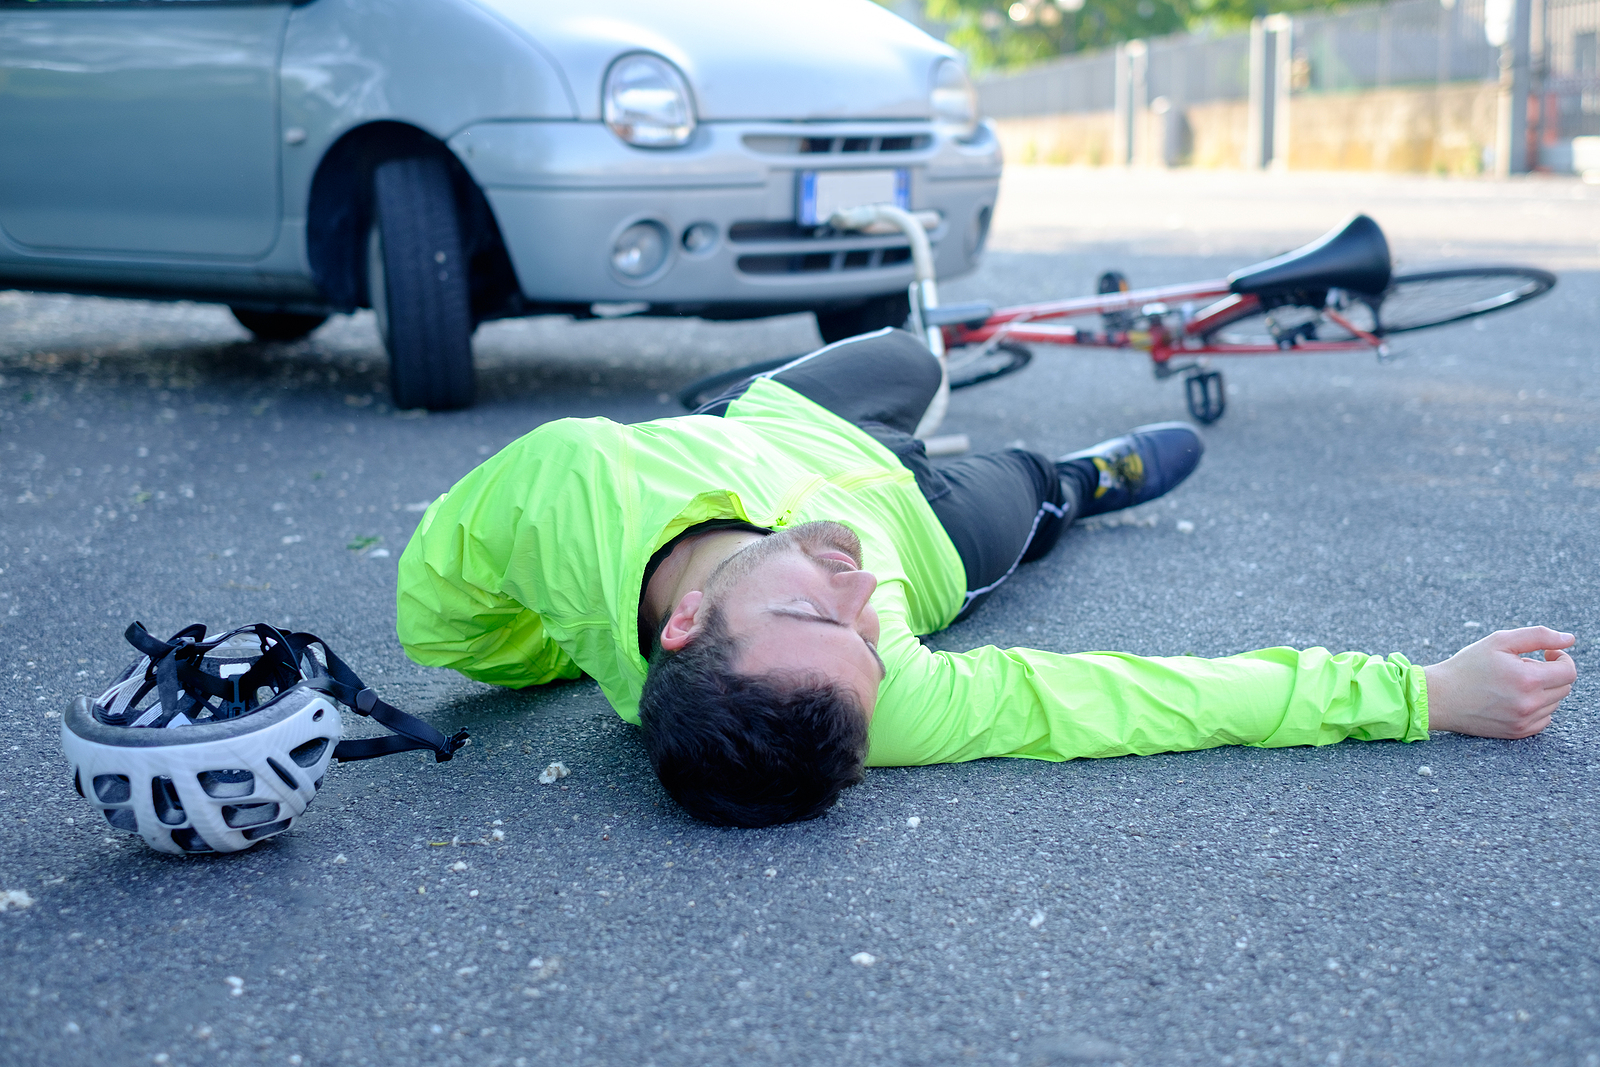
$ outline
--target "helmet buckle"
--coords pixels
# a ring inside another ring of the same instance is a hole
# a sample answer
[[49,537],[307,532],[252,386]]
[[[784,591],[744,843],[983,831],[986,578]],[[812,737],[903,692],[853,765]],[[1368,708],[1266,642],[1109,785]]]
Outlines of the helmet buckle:
[[231,683],[233,690],[233,699],[223,701],[229,718],[245,715],[249,710],[248,703],[240,691],[240,675],[235,675],[225,680]]

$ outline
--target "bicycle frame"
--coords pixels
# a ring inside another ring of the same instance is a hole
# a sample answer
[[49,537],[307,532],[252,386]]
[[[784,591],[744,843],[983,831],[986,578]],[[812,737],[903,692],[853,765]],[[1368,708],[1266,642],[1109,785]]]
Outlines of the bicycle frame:
[[[1321,313],[1355,336],[1347,340],[1321,341],[1293,338],[1278,344],[1234,344],[1203,340],[1205,334],[1262,310],[1259,297],[1232,293],[1228,281],[1218,280],[1016,306],[995,311],[980,327],[960,325],[945,327],[946,348],[988,344],[1002,341],[1138,349],[1148,352],[1160,372],[1174,357],[1272,355],[1288,351],[1309,352],[1387,351],[1382,340],[1355,327],[1334,309],[1322,308]],[[1080,316],[1131,313],[1146,323],[1126,330],[1096,331],[1050,321]],[[1176,314],[1181,326],[1171,329],[1167,321]]]

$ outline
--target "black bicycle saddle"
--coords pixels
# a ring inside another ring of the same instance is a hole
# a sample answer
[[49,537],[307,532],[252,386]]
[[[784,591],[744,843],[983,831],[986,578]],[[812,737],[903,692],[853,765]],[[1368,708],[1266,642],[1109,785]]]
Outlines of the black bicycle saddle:
[[1234,272],[1228,278],[1232,293],[1261,295],[1290,291],[1338,288],[1369,295],[1381,294],[1387,289],[1391,276],[1391,260],[1386,240],[1378,224],[1365,214],[1356,214],[1341,226],[1306,245],[1277,257]]

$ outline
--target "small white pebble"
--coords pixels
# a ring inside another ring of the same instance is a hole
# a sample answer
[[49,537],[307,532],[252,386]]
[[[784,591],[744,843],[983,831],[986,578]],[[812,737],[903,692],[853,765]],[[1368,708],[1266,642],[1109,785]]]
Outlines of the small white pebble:
[[468,867],[467,863],[463,861],[457,861],[449,866],[448,870],[455,872],[465,871]]
[[303,1062],[303,1057],[299,1054],[291,1054],[288,1058],[288,1063],[293,1067],[299,1067]]
[[471,890],[468,895],[472,898],[475,898],[479,896],[479,890]]
[[505,837],[504,830],[496,829],[491,832],[492,841],[504,841]]
[[491,824],[491,826],[499,827],[503,825],[503,821],[496,818]]
[[1430,766],[1425,765],[1418,767],[1417,772],[1418,775],[1426,777],[1431,777],[1433,772]]
[[229,976],[224,980],[230,988],[231,995],[236,996],[241,996],[244,990],[244,981],[241,977],[235,976]]
[[195,1031],[195,1037],[200,1040],[207,1040],[211,1038],[213,1033],[212,1028],[207,1025],[203,1025]]
[[1482,624],[1476,621],[1467,620],[1463,625],[1466,630],[1477,630],[1482,628]]
[[458,969],[456,973],[457,977],[466,977],[476,973],[479,967],[474,966],[467,966]]
[[920,826],[922,820],[917,816],[911,816],[906,819],[907,826],[914,829]]
[[775,878],[777,874],[776,868],[767,868],[764,873],[765,877],[770,878]]
[[859,952],[850,958],[851,962],[864,967],[871,966],[878,962],[878,957],[866,952]]
[[165,1064],[170,1062],[170,1057],[166,1052],[154,1054],[152,1057],[152,1062],[158,1064]]
[[24,890],[7,890],[0,893],[0,913],[14,908],[21,910],[31,907],[34,901],[30,894]]
[[1178,520],[1175,525],[1177,532],[1184,534],[1192,534],[1196,528],[1194,522],[1187,520]]
[[370,558],[387,558],[391,555],[387,549],[379,548],[373,550],[368,554]]
[[1036,930],[1040,928],[1046,920],[1046,913],[1042,910],[1036,910],[1028,924],[1031,928]]
[[332,862],[335,864],[346,864],[348,861],[346,856],[342,853],[335,856]]
[[75,1034],[79,1033],[81,1029],[79,1025],[75,1021],[70,1021],[64,1025],[64,1032],[71,1034]]
[[571,772],[560,761],[551,763],[539,776],[538,781],[542,784],[552,784],[561,778],[567,777]]
[[539,969],[543,967],[544,962],[542,958],[538,957],[534,957],[529,962],[528,967],[531,969]]

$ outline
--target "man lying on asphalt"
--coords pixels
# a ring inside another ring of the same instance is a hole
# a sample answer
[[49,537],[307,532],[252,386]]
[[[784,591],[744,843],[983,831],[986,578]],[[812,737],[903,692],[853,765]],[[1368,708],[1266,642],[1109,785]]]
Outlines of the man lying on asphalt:
[[1438,665],[1417,668],[1402,657],[1277,648],[1210,660],[982,647],[965,653],[931,652],[917,640],[969,613],[1020,564],[1044,555],[1073,520],[1154,499],[1184,480],[1204,450],[1194,429],[1180,422],[1154,425],[1056,461],[1022,450],[967,456],[935,468],[911,434],[939,385],[938,364],[909,334],[886,330],[830,346],[746,383],[692,415],[634,425],[568,418],[539,427],[478,467],[429,508],[399,563],[398,634],[413,660],[515,688],[592,675],[620,716],[643,725],[651,761],[666,790],[697,818],[753,827],[820,816],[867,766],[920,765],[1009,755],[1050,760],[1201,749],[1230,743],[1276,747],[1356,740],[1422,740],[1430,728],[1511,739],[1540,732],[1575,679],[1570,636],[1540,626],[1494,633]]

